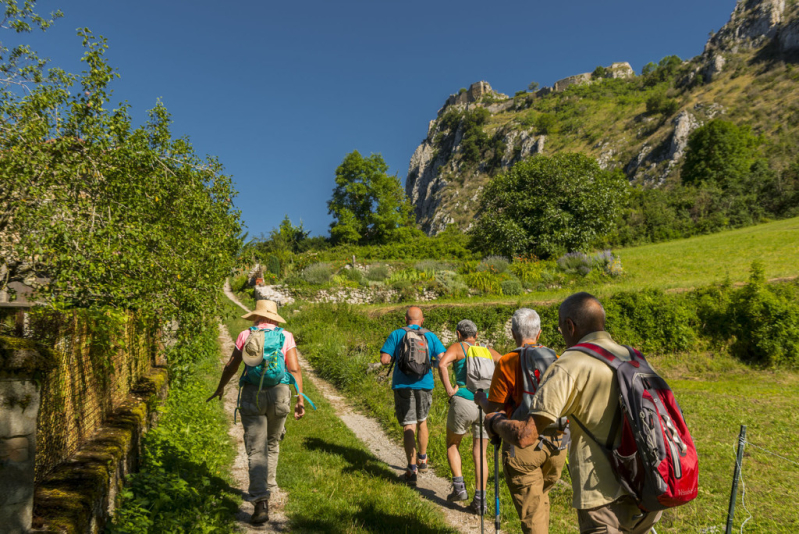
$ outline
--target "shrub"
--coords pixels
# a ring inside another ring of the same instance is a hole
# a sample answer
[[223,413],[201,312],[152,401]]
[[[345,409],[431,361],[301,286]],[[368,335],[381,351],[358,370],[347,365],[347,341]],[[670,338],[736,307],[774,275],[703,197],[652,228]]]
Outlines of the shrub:
[[797,367],[799,363],[799,311],[796,305],[796,295],[790,295],[766,284],[762,265],[755,263],[752,267],[750,280],[747,285],[733,294],[726,318],[735,333],[735,340],[731,348],[733,354],[744,360],[773,367],[778,366]]
[[349,280],[363,285],[365,281],[364,275],[359,269],[355,268],[351,268],[349,269],[343,269],[343,275]]
[[507,258],[503,256],[489,256],[482,260],[482,261],[477,268],[478,271],[489,271],[495,273],[503,273],[507,271],[509,266],[509,262]]
[[516,258],[509,268],[511,273],[513,273],[521,282],[526,287],[530,287],[541,282],[541,276],[544,269],[544,263],[540,261],[523,258]]
[[368,280],[375,281],[383,281],[387,279],[390,275],[390,271],[388,266],[383,264],[375,264],[370,266],[365,275]]
[[330,265],[326,263],[318,263],[307,266],[302,272],[301,276],[308,284],[319,285],[327,283],[330,279],[332,275],[332,270]]
[[501,289],[503,295],[513,296],[522,294],[523,290],[522,283],[517,279],[509,279],[501,282]]
[[267,260],[267,271],[275,276],[276,278],[280,276],[281,272],[281,268],[279,258],[274,255],[270,255]]
[[477,272],[471,273],[466,276],[466,283],[469,287],[480,291],[487,294],[501,294],[501,287],[499,279],[496,275],[488,271],[479,271]]
[[557,259],[557,265],[559,269],[568,274],[579,274],[583,276],[587,275],[592,269],[593,263],[590,257],[586,254],[582,252],[571,252]]
[[235,293],[237,293],[245,290],[248,286],[249,278],[247,274],[241,274],[232,279],[230,283],[231,290]]
[[451,271],[455,268],[454,264],[435,260],[423,260],[415,264],[415,269],[425,272],[430,272]]
[[679,104],[677,100],[666,96],[665,92],[657,92],[649,97],[646,102],[646,113],[651,115],[660,114],[666,116],[672,116],[679,108]]

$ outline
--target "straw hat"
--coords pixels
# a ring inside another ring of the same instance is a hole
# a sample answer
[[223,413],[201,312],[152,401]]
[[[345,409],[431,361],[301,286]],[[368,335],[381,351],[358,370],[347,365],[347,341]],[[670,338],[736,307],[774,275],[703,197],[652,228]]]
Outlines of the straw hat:
[[255,309],[247,314],[241,316],[243,319],[252,320],[256,317],[261,317],[281,323],[285,323],[287,321],[277,313],[277,305],[274,301],[268,300],[257,300]]

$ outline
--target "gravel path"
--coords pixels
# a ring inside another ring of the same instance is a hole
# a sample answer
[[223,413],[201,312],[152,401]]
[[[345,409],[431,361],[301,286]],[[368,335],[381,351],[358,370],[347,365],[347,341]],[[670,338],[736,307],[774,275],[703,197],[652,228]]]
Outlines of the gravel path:
[[[308,377],[334,408],[337,415],[369,449],[378,458],[394,471],[398,477],[404,472],[406,463],[403,447],[391,440],[377,421],[354,410],[339,393],[335,387],[320,377],[312,366],[297,351],[304,378]],[[446,497],[450,489],[450,482],[429,471],[418,476],[417,491],[425,498],[438,505],[451,525],[461,532],[471,534],[480,532],[480,519],[462,505],[448,502]],[[236,474],[240,489],[247,487],[246,455],[240,452],[236,466],[243,455],[243,486]],[[249,311],[235,296],[226,281],[224,289],[226,296],[244,310]],[[278,532],[285,531],[287,524],[284,516],[281,526],[271,524],[272,528],[279,528],[284,530],[272,530]],[[485,516],[486,530],[493,530],[492,526],[493,518]],[[240,451],[243,451],[243,438],[238,438]],[[232,403],[229,408],[231,414],[236,400],[234,393]],[[226,409],[231,391],[227,391],[225,397]],[[280,507],[280,511],[285,504],[285,493]],[[270,524],[273,522],[270,505]],[[236,429],[232,428],[230,435],[234,435]],[[245,513],[245,520],[249,519],[249,514]],[[238,433],[243,434],[240,424]]]

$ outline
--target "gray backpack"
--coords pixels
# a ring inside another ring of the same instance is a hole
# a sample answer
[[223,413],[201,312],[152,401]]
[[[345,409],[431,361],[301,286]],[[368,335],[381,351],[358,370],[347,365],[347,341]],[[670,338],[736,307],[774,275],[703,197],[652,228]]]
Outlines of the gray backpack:
[[461,341],[460,345],[465,356],[466,374],[466,388],[473,393],[479,390],[489,391],[495,367],[495,364],[490,352],[487,348],[466,343],[469,347],[467,352]]
[[[532,404],[532,400],[546,371],[557,359],[557,355],[552,349],[542,346],[525,346],[514,350],[520,354],[520,361],[523,378],[523,387],[522,404],[516,408],[513,414],[513,419],[526,421]],[[562,450],[566,448],[570,442],[570,432],[568,426],[568,419],[561,418],[552,424],[549,428],[557,429],[564,432],[561,438],[561,444],[555,448]],[[540,436],[541,442],[549,442],[548,438]]]

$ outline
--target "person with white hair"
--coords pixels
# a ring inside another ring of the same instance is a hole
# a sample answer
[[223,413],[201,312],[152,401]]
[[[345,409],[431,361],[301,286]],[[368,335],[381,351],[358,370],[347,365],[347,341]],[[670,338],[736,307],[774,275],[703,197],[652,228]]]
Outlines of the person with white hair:
[[[535,445],[525,448],[516,447],[504,439],[502,446],[502,462],[504,475],[525,534],[547,534],[549,524],[549,491],[559,479],[566,460],[566,449],[568,438],[563,428],[553,427],[543,432]],[[548,366],[558,358],[555,352],[539,343],[541,331],[541,321],[537,312],[528,308],[520,308],[512,315],[511,326],[512,335],[518,348],[502,356],[496,367],[488,396],[483,393],[476,394],[474,400],[489,414],[502,411],[510,418],[519,420],[526,419],[532,399]]]
[[[486,488],[486,478],[479,472],[478,465],[488,466],[486,455],[488,437],[483,428],[483,422],[477,406],[473,401],[480,378],[484,377],[486,388],[490,385],[495,363],[502,356],[492,348],[479,346],[477,342],[478,331],[474,321],[464,319],[457,324],[456,331],[458,342],[451,345],[439,360],[438,365],[439,374],[446,391],[449,403],[446,440],[448,461],[452,474],[452,492],[447,496],[447,501],[465,501],[469,498],[463,476],[462,465],[459,447],[462,439],[471,427],[473,439],[472,451],[475,464],[475,490],[472,508],[478,515],[481,504],[484,512],[486,508],[485,492]],[[451,383],[449,372],[450,365],[454,367],[455,385]]]

